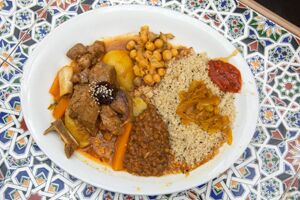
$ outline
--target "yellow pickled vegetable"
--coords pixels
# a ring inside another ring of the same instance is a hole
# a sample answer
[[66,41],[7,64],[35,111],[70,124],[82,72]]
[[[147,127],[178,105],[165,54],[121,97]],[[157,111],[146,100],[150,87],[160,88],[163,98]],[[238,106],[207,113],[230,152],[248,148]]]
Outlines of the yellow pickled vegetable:
[[131,91],[133,88],[133,81],[134,77],[133,68],[133,63],[127,51],[117,50],[112,50],[114,51],[110,51],[104,55],[103,60],[104,63],[112,66],[115,68],[117,76],[117,80],[120,85],[120,87],[126,90],[127,91]]
[[82,148],[83,148],[89,145],[90,144],[89,139],[90,136],[88,132],[84,131],[84,130],[79,128],[75,121],[67,114],[66,114],[64,119],[65,125],[66,127],[79,144],[79,147]]
[[228,144],[232,143],[231,142],[231,135],[230,128],[231,124],[228,116],[224,116],[220,114],[219,110],[220,98],[217,96],[212,94],[212,91],[208,88],[206,86],[202,81],[193,80],[190,85],[187,91],[180,91],[179,96],[180,102],[176,110],[176,114],[181,118],[181,122],[186,125],[192,122],[198,125],[205,131],[212,134],[212,133],[223,132],[228,136]]

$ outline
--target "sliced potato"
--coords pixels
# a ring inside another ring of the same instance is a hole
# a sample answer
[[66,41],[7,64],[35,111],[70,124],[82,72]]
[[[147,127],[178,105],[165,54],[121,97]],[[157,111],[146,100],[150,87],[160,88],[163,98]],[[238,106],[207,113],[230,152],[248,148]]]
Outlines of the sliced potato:
[[125,89],[127,91],[131,91],[133,88],[133,81],[134,77],[133,70],[133,63],[128,53],[128,52],[121,50],[112,50],[114,51],[110,51],[104,55],[103,60],[104,63],[109,65],[114,66],[117,76],[117,80],[121,88]]
[[83,148],[89,145],[90,144],[89,139],[90,136],[88,132],[83,129],[79,128],[75,121],[66,113],[64,120],[65,124],[66,127],[79,144],[79,147],[82,148]]
[[147,105],[143,99],[139,97],[134,97],[133,100],[133,114],[135,117],[142,113],[143,111],[147,109]]
[[62,96],[66,94],[72,93],[73,89],[73,84],[71,80],[73,75],[73,68],[70,66],[66,66],[62,68],[58,73],[59,82],[60,96]]

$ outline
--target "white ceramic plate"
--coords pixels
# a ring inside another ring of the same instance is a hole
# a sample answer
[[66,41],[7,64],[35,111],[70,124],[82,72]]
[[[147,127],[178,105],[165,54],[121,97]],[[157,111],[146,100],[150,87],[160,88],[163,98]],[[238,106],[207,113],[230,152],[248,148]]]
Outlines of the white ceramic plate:
[[240,55],[234,57],[229,61],[240,69],[243,80],[242,94],[238,94],[236,99],[237,115],[233,130],[233,142],[232,146],[224,145],[216,156],[212,160],[192,171],[189,176],[180,174],[161,177],[142,177],[134,176],[124,172],[115,172],[106,167],[88,160],[77,154],[70,159],[65,158],[62,142],[56,134],[43,135],[43,131],[49,126],[52,119],[51,114],[47,109],[51,101],[48,90],[59,68],[69,63],[68,59],[65,55],[68,49],[78,42],[89,44],[100,38],[134,32],[138,32],[140,26],[147,24],[155,32],[171,32],[176,36],[175,43],[191,46],[198,52],[206,51],[210,57],[228,56],[235,49],[225,38],[207,25],[187,16],[165,9],[141,6],[116,6],[91,11],[77,16],[63,24],[50,33],[38,46],[32,54],[26,64],[22,84],[21,102],[26,123],[37,144],[50,159],[70,174],[91,184],[108,190],[130,194],[143,194],[147,195],[169,193],[184,190],[204,183],[217,176],[228,168],[238,159],[250,141],[255,129],[258,111],[258,96],[254,80],[246,62]]

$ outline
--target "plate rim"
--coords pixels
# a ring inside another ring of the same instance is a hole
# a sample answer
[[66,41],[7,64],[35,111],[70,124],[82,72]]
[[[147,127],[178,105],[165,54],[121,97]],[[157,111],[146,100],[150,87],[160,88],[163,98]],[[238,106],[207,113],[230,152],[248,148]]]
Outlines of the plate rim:
[[[190,23],[197,24],[203,26],[212,33],[212,37],[218,36],[221,41],[226,43],[232,47],[234,47],[228,39],[221,34],[219,32],[203,22],[180,12],[160,7],[149,6],[145,5],[119,5],[115,6],[102,7],[92,10],[91,10],[75,16],[61,25],[52,30],[43,40],[39,42],[33,52],[32,52],[24,66],[21,84],[21,90],[20,95],[22,111],[24,119],[32,136],[35,141],[38,141],[37,134],[32,134],[33,130],[30,123],[26,120],[29,120],[28,113],[28,106],[24,108],[22,105],[26,105],[27,100],[27,92],[28,88],[26,82],[28,82],[30,73],[32,71],[30,66],[34,63],[39,53],[40,49],[42,49],[44,44],[50,39],[55,32],[59,32],[66,24],[70,24],[77,19],[86,15],[92,15],[96,12],[99,12],[99,10],[109,12],[120,10],[129,10],[127,11],[142,10],[146,11],[149,10],[171,16],[178,15],[183,18],[187,19]],[[239,150],[239,156],[231,164],[226,167],[221,168],[224,169],[210,178],[210,180],[201,181],[197,183],[189,184],[176,190],[171,188],[171,190],[165,189],[162,193],[161,191],[151,192],[150,193],[146,191],[140,192],[138,191],[126,192],[126,189],[120,190],[104,186],[106,184],[100,184],[96,183],[96,186],[108,191],[119,192],[126,194],[139,195],[158,195],[177,192],[189,189],[193,187],[197,187],[201,184],[205,183],[216,177],[228,169],[242,154],[245,150],[249,144],[254,133],[257,123],[254,124],[252,128],[252,134],[246,145],[240,148],[243,150]],[[257,86],[254,77],[251,72],[251,79],[253,79],[255,92],[255,96],[256,102],[253,103],[256,105],[255,116],[255,121],[257,122],[259,110],[259,103]],[[72,172],[68,170],[63,166],[57,161],[51,159],[45,151],[40,147],[43,152],[50,160],[69,174],[77,178],[78,176]],[[77,179],[95,186],[95,183],[93,183],[88,180],[84,180],[80,178]],[[247,65],[248,69],[249,67],[243,56],[239,55]]]

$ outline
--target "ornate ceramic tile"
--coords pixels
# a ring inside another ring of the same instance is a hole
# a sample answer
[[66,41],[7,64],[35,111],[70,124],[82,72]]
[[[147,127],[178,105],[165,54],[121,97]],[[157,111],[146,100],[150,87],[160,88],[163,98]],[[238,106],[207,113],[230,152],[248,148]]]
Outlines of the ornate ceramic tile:
[[[265,200],[278,199],[283,195],[287,199],[300,199],[300,177],[296,175],[300,168],[300,50],[299,46],[300,40],[279,26],[235,0],[89,0],[2,0],[0,4],[0,151],[0,199],[129,199],[208,199],[261,199]],[[48,34],[58,26],[73,17],[84,12],[104,6],[111,6],[120,4],[144,4],[162,7],[182,12],[206,23],[223,34],[242,52],[256,81],[259,93],[260,109],[256,130],[250,144],[241,157],[224,173],[207,183],[183,192],[158,196],[133,196],[106,191],[83,182],[65,172],[47,158],[32,138],[24,122],[20,101],[20,83],[25,62],[37,44]]]
[[27,32],[30,31],[33,25],[39,17],[41,13],[47,5],[49,0],[4,0],[0,2],[0,58],[7,59],[15,49],[22,39]]

